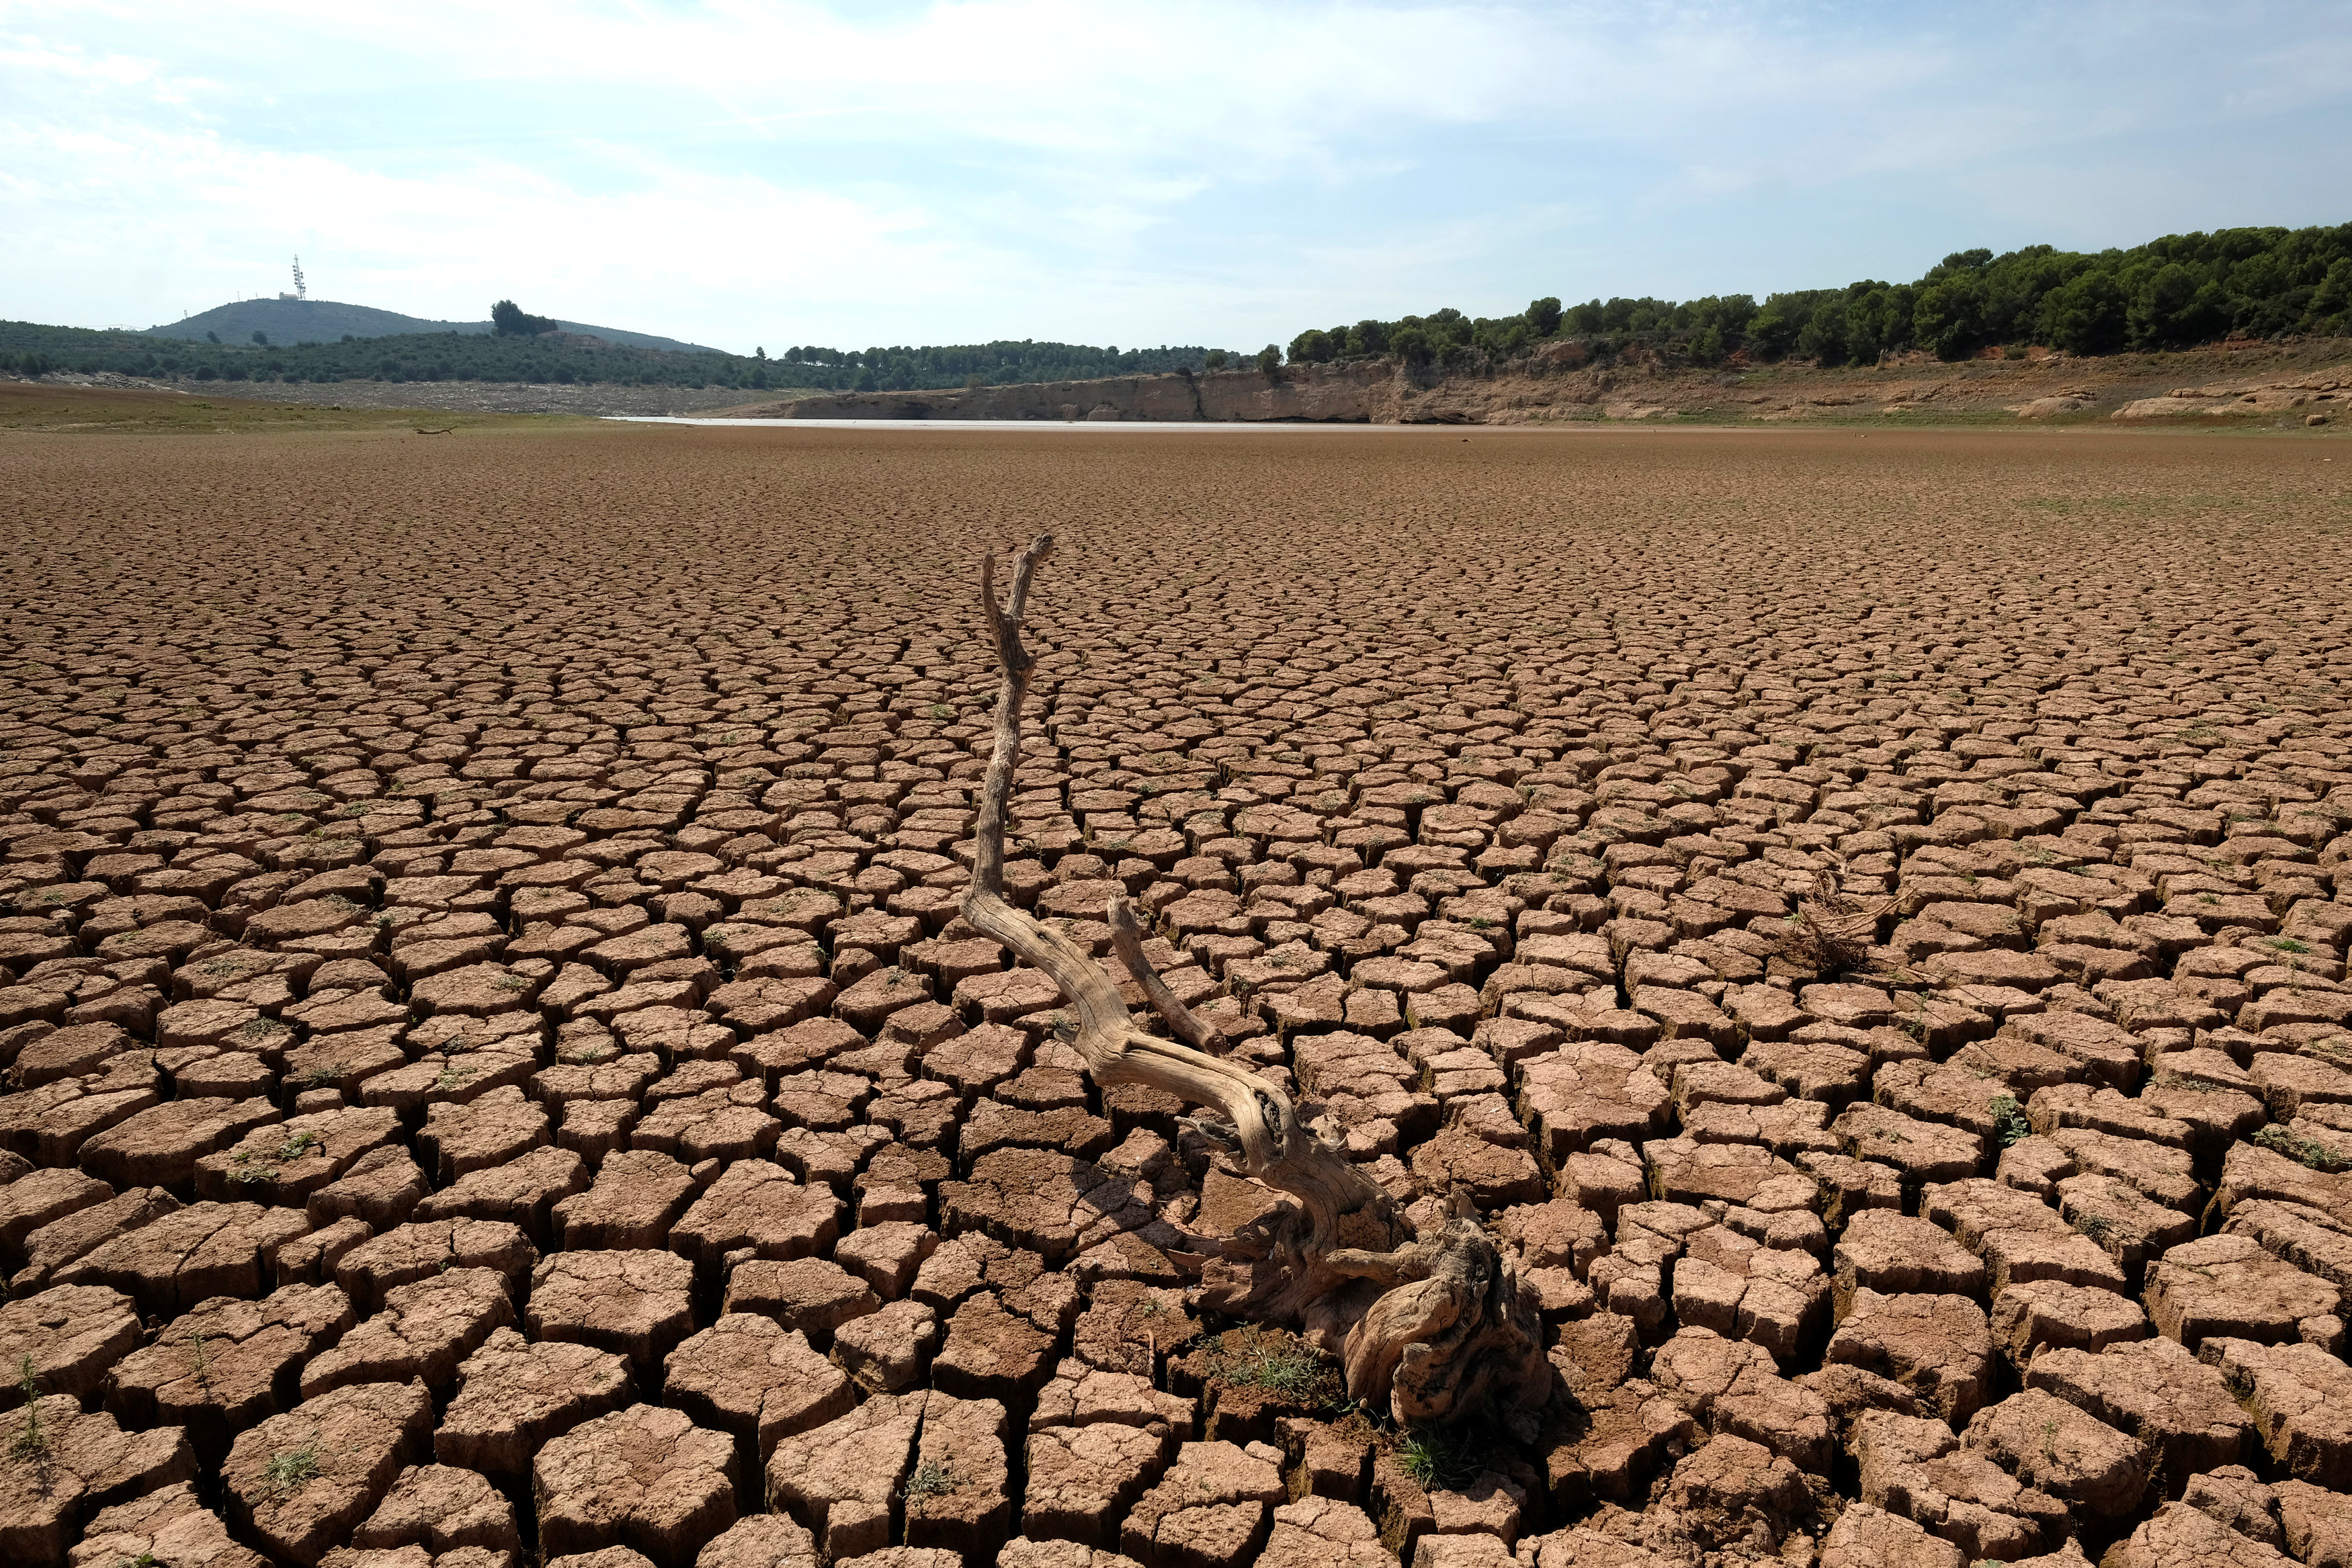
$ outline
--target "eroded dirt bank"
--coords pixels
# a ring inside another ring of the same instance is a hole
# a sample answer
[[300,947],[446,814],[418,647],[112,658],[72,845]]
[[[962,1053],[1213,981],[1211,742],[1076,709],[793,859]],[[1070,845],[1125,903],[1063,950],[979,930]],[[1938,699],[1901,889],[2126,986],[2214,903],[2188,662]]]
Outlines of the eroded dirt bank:
[[2352,395],[2352,345],[2332,342],[2083,361],[2056,357],[1942,364],[1919,354],[1883,367],[1822,370],[1800,364],[1672,371],[1637,359],[1599,369],[1580,363],[1581,348],[1570,344],[1491,374],[1410,371],[1388,363],[1287,367],[1270,376],[1254,371],[1220,371],[937,392],[827,393],[726,409],[732,415],[812,418],[1329,422],[1334,423],[1499,424],[1595,421],[1788,422],[1791,421],[2183,419],[2284,425],[2341,418]]
[[1795,364],[1670,371],[1637,354],[1603,368],[1584,364],[1581,345],[1565,344],[1495,372],[1408,371],[1386,363],[1286,367],[1271,377],[1248,371],[898,392],[834,392],[797,388],[746,398],[740,389],[366,381],[327,383],[152,382],[113,374],[50,373],[40,384],[156,390],[204,396],[360,409],[560,414],[803,418],[1487,424],[1603,422],[1920,423],[2152,420],[2281,428],[2343,422],[2352,395],[2352,344],[2328,340],[2282,347],[2265,343],[2091,361],[2053,356],[1943,364],[1919,353],[1881,367],[1823,370]]
[[[0,1397],[0,1555],[12,1564],[499,1568],[530,1560],[598,1568],[1017,1568],[1805,1564],[2341,1563],[2352,1476],[2342,1291],[2352,1288],[2352,939],[2347,467],[2326,441],[1990,433],[1044,435],[784,429],[0,436],[10,478],[0,536],[0,1358],[31,1385]],[[1295,1348],[1205,1338],[1182,1258],[1261,1206],[1153,1094],[1090,1089],[1055,1034],[1055,996],[954,916],[993,682],[971,585],[977,558],[1050,527],[1064,544],[1033,605],[1037,669],[1010,883],[1097,952],[1114,886],[1147,910],[1168,980],[1423,1216],[1466,1193],[1541,1305],[1554,1379],[1540,1410],[1411,1443],[1346,1412]],[[1870,914],[1848,973],[1791,965],[1789,917],[1825,876]]]

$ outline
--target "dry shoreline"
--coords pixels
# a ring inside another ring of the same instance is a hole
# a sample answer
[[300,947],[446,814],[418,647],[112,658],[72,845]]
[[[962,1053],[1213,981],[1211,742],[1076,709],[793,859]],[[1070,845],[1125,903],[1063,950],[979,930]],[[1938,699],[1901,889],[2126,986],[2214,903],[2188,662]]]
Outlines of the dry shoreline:
[[1916,352],[1880,367],[1824,369],[1795,363],[1670,371],[1637,354],[1602,369],[1585,365],[1576,344],[1486,374],[1411,372],[1391,364],[1286,367],[1269,377],[1247,371],[897,392],[775,392],[748,400],[739,389],[454,382],[144,382],[127,377],[51,374],[41,384],[97,386],[357,409],[614,416],[1148,422],[1216,422],[1506,425],[1526,423],[1960,423],[2214,421],[2285,429],[2315,418],[2342,425],[2352,390],[2352,342],[2319,340],[2282,345],[2263,343],[2090,360],[2052,355],[1944,364]]

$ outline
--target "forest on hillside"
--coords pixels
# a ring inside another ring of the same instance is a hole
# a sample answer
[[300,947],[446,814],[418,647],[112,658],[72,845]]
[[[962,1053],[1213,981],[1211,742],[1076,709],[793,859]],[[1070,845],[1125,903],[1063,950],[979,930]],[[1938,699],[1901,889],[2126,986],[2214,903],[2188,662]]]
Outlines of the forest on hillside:
[[436,332],[302,344],[182,340],[144,333],[0,322],[0,371],[36,375],[55,370],[190,381],[582,382],[740,389],[929,390],[1225,368],[1382,359],[1455,370],[1504,363],[1561,340],[1583,342],[1596,357],[1648,350],[1674,365],[1795,360],[1838,367],[1919,348],[1955,361],[1992,350],[2022,356],[2032,344],[2084,355],[2181,349],[2228,339],[2352,334],[2352,225],[2302,229],[2243,228],[2164,237],[2137,247],[2087,254],[2035,246],[1998,256],[1984,248],[1952,254],[1913,283],[1863,280],[1837,288],[1695,298],[1538,299],[1517,316],[1475,319],[1456,309],[1301,331],[1285,352],[1273,343],[1247,357],[1196,346],[1125,349],[1033,340],[849,350],[794,345],[778,358],[631,348],[561,331],[511,306],[518,329],[490,335]]
[[[295,345],[272,344],[262,332],[245,343],[178,340],[138,332],[0,322],[0,371],[36,375],[56,370],[173,380],[329,383],[342,381],[635,384],[733,388],[751,392],[772,389],[907,390],[1104,377],[1202,368],[1213,355],[1200,346],[1132,350],[1026,340],[962,345],[839,350],[795,347],[784,359],[630,348],[558,331],[520,330],[492,334],[423,333]],[[516,319],[528,326],[545,321],[517,310]]]
[[2082,355],[2181,349],[2228,339],[2352,334],[2352,225],[2301,229],[2246,228],[2169,236],[2131,248],[2087,254],[2036,245],[1997,256],[1987,248],[1954,253],[1913,283],[1860,280],[1842,287],[1672,300],[1618,298],[1564,307],[1557,298],[1538,299],[1517,316],[1471,319],[1456,309],[1303,331],[1289,344],[1288,360],[1307,363],[1379,358],[1449,366],[1514,359],[1551,339],[1587,341],[1602,352],[1647,348],[1683,362],[1711,366],[1737,355],[1766,363],[1792,358],[1831,366],[1874,362],[1883,355],[1920,348],[1949,361],[2035,344]]

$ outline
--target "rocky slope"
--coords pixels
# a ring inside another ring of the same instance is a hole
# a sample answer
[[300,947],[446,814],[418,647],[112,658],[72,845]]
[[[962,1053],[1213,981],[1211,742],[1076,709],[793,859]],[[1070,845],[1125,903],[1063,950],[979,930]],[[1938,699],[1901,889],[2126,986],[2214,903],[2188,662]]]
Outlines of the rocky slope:
[[1413,372],[1385,362],[1131,377],[946,391],[829,393],[719,410],[732,417],[1485,424],[1642,420],[1731,422],[1877,419],[2192,419],[2299,423],[2338,417],[2352,400],[2352,367],[2342,341],[2084,360],[2054,354],[1943,364],[1919,354],[1880,367],[1732,366],[1712,371],[1670,370],[1653,361],[1587,365],[1580,344],[1561,344],[1493,373]]
[[2352,407],[2352,344],[2336,342],[2084,360],[2058,356],[1945,364],[1917,355],[1883,367],[1731,366],[1711,371],[1671,371],[1651,362],[1584,365],[1574,344],[1492,374],[1409,373],[1389,363],[1289,367],[1270,377],[1253,371],[1139,376],[954,390],[860,393],[782,389],[747,404],[737,389],[592,384],[359,381],[310,383],[142,380],[110,373],[50,372],[42,383],[152,390],[340,407],[484,413],[819,419],[1266,423],[1497,425],[1613,422],[1733,423],[1830,423],[2178,422],[2284,427],[2342,423]]

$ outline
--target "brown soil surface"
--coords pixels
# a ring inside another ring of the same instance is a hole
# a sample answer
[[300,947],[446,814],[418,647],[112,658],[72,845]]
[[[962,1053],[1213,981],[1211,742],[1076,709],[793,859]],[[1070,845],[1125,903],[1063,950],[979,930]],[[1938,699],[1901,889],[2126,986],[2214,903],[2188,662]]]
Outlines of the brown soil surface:
[[[364,426],[383,423],[372,415],[425,412],[468,416],[471,423],[487,415],[682,415],[706,413],[742,402],[741,389],[587,384],[350,381],[329,382],[211,382],[134,378],[108,371],[90,375],[60,371],[32,382],[0,376],[0,428],[70,427],[27,421],[68,420],[90,405],[90,392],[153,394],[185,406],[191,398],[215,411],[238,411],[257,421],[299,420],[303,427],[319,427],[320,411],[352,416],[341,424]],[[205,421],[158,412],[146,416],[186,428],[204,428]],[[782,390],[762,395],[772,403],[814,392]],[[299,416],[260,410],[294,403],[313,412]],[[125,422],[131,414],[96,415],[81,412],[82,421]]]
[[[1063,434],[493,425],[420,441],[404,419],[278,432],[299,410],[214,407],[240,439],[23,428],[188,399],[7,390],[0,674],[0,1538],[11,1563],[359,1563],[499,1568],[516,1560],[1016,1564],[1829,1562],[2339,1560],[2352,1458],[2343,1292],[2352,1286],[2352,452],[2336,441],[2143,430]],[[1441,1444],[1434,1474],[1325,1409],[1311,1364],[1211,1376],[1180,1253],[1265,1211],[1160,1096],[1084,1082],[1047,988],[954,918],[995,680],[974,604],[978,558],[1050,528],[1063,542],[1032,603],[1038,661],[1008,886],[1102,952],[1108,892],[1133,894],[1168,981],[1424,1219],[1469,1193],[1542,1308],[1557,1386],[1544,1409]]]
[[[571,414],[591,416],[635,415],[687,415],[706,413],[742,401],[742,390],[724,387],[634,386],[613,383],[501,383],[496,382],[347,381],[301,383],[237,383],[237,396],[250,400],[342,405],[345,409],[426,410],[463,413]],[[223,383],[180,381],[154,383],[182,392],[206,395]],[[772,401],[815,394],[812,392],[782,390],[765,395]]]
[[0,431],[205,433],[363,430],[408,433],[421,425],[436,431],[541,425],[547,421],[472,413],[440,413],[421,397],[346,402],[331,387],[270,388],[268,396],[247,383],[235,396],[216,389],[221,383],[193,384],[184,392],[120,377],[108,378],[105,384],[77,384],[54,376],[36,382],[0,378]]

